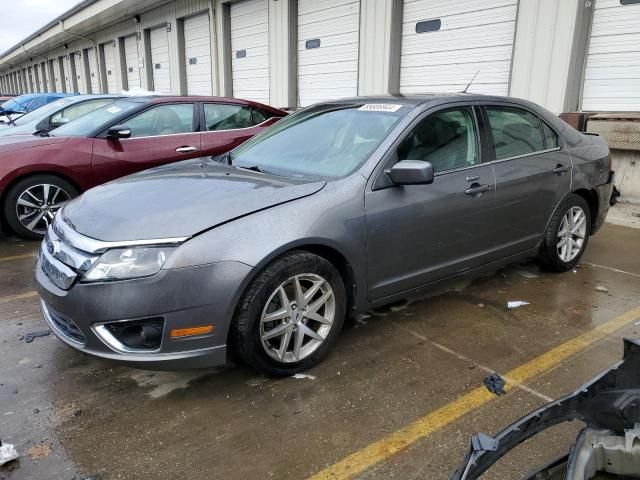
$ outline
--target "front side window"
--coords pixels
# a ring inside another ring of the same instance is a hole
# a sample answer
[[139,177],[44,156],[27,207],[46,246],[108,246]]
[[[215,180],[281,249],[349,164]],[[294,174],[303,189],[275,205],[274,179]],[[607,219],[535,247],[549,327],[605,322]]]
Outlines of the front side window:
[[71,136],[87,136],[103,129],[112,124],[115,119],[123,115],[127,112],[141,107],[140,102],[129,100],[122,100],[109,105],[104,106],[56,129],[49,135],[62,137]]
[[315,179],[319,178],[328,179],[346,176],[366,161],[374,150],[387,136],[398,121],[412,107],[399,105],[326,104],[308,108],[285,118],[233,151],[230,156],[231,165],[242,167],[256,167],[263,171],[296,178]]
[[193,116],[194,104],[183,104],[158,105],[135,116],[124,122],[131,131],[131,138],[139,137],[160,136],[170,135],[193,132],[194,128]]
[[478,138],[473,113],[470,107],[462,107],[435,112],[419,122],[401,143],[398,148],[398,160],[419,160],[431,162],[434,172],[440,172],[468,167],[479,163]]
[[52,126],[61,125],[69,122],[78,118],[103,106],[113,103],[115,99],[98,99],[96,100],[92,100],[72,105],[58,112],[52,116],[50,122]]
[[204,107],[206,130],[213,131],[229,130],[247,128],[253,126],[251,108],[244,106],[228,104],[205,104]]
[[488,106],[486,109],[495,148],[496,158],[498,160],[537,152],[545,149],[540,120],[537,116],[523,109],[512,107]]

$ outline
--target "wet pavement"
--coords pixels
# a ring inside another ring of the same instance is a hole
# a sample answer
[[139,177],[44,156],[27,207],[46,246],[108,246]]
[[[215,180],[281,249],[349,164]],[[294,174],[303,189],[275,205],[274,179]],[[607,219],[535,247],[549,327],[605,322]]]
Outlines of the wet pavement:
[[[0,468],[0,479],[154,479],[158,478],[299,479],[323,472],[318,478],[343,478],[332,465],[453,402],[480,386],[489,372],[506,373],[640,305],[640,224],[608,222],[591,241],[579,269],[561,275],[542,272],[532,263],[513,266],[470,282],[455,284],[426,298],[393,305],[349,321],[333,353],[319,366],[308,372],[311,378],[267,379],[243,366],[185,372],[150,372],[132,369],[88,357],[65,346],[52,335],[25,342],[24,334],[46,329],[38,310],[31,274],[37,244],[0,237],[0,439],[17,447],[21,460]],[[439,427],[410,441],[395,456],[379,452],[365,457],[356,477],[364,479],[447,479],[464,456],[471,435],[479,430],[493,435],[534,408],[571,391],[621,358],[623,337],[640,337],[640,316],[611,333],[601,335],[568,357],[499,397],[495,397],[449,421],[439,419]],[[551,429],[506,456],[485,478],[512,479],[566,451],[581,425],[573,423]],[[530,305],[507,311],[506,301],[523,300]]]

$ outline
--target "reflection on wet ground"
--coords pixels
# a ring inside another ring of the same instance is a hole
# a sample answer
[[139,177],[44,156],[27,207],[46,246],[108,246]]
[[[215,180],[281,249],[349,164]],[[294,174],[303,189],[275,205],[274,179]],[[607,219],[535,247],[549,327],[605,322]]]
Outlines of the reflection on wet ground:
[[[505,373],[640,304],[640,258],[629,254],[637,248],[640,230],[608,223],[592,240],[582,264],[575,271],[560,275],[540,271],[534,264],[517,265],[467,283],[452,285],[421,299],[414,299],[376,310],[348,322],[333,354],[305,378],[273,379],[262,377],[242,365],[190,372],[150,372],[132,369],[90,358],[68,348],[51,335],[26,344],[23,335],[43,328],[30,277],[37,244],[0,238],[0,440],[17,445],[21,461],[0,471],[0,478],[35,479],[98,475],[102,478],[256,478],[299,479],[311,475],[482,385],[488,372]],[[622,336],[640,336],[640,322],[633,322],[527,383],[467,414],[405,448],[402,452],[361,472],[360,478],[415,478],[446,479],[461,460],[472,432],[495,433],[532,409],[577,387],[622,357]],[[512,479],[561,453],[571,444],[579,424],[559,426],[527,443],[501,461],[488,478]],[[507,302],[520,300],[530,304],[507,310]]]

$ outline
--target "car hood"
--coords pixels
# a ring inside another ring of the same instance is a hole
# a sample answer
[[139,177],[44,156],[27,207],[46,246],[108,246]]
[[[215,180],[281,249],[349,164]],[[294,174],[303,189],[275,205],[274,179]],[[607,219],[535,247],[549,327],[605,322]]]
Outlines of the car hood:
[[[41,137],[30,135],[11,135],[0,137],[0,153],[4,153],[12,151],[41,146],[62,143],[68,140],[68,137]],[[16,127],[8,127],[11,128],[18,128]]]
[[315,193],[324,187],[325,182],[310,182],[235,168],[208,160],[189,160],[142,172],[93,188],[68,204],[62,212],[63,220],[81,234],[103,241],[125,241],[189,237],[234,219]]
[[34,126],[30,123],[25,125],[18,125],[0,124],[0,136],[2,137],[14,135],[20,135],[33,134],[35,130]]

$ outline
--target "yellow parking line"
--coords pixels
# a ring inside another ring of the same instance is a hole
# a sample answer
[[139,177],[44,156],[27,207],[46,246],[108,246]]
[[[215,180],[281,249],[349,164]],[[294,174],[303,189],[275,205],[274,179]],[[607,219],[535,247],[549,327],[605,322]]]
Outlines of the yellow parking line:
[[2,262],[6,262],[30,258],[34,258],[36,256],[33,252],[29,254],[24,254],[12,256],[2,257],[0,257],[0,263]]
[[[496,398],[484,387],[479,387],[408,425],[348,456],[322,471],[312,476],[309,480],[350,479],[382,461],[386,460],[412,444],[445,427],[463,416]],[[522,383],[542,374],[547,373],[562,364],[565,360],[634,321],[640,317],[640,307],[635,307],[627,312],[576,337],[516,368],[504,375],[507,380],[506,390],[510,390],[514,387],[508,382]]]
[[25,299],[34,298],[37,296],[37,292],[33,291],[30,291],[25,293],[21,294],[12,295],[3,297],[0,297],[0,304],[7,303],[12,301]]

